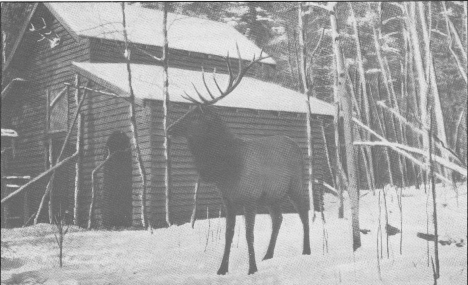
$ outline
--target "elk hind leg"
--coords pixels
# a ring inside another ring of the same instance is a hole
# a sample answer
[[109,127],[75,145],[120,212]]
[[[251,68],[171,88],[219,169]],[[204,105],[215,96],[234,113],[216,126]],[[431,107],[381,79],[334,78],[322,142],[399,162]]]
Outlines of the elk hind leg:
[[248,275],[253,274],[257,272],[257,268],[255,259],[254,242],[254,229],[255,221],[256,209],[254,206],[248,205],[249,206],[245,206],[245,216],[246,232],[246,236],[248,248],[249,260],[249,268]]
[[226,213],[226,224],[225,243],[225,247],[222,261],[219,269],[217,273],[219,275],[224,275],[228,272],[229,262],[230,251],[233,238],[236,220],[235,210],[233,206],[229,203],[225,203]]
[[279,204],[274,204],[269,207],[270,214],[272,221],[272,233],[269,245],[265,256],[263,260],[271,259],[273,256],[278,234],[283,220],[281,208]]
[[304,236],[303,243],[303,255],[310,255],[311,253],[310,247],[309,228],[309,221],[308,214],[309,208],[306,200],[302,196],[302,191],[297,191],[301,189],[299,182],[297,188],[292,190],[289,195],[299,215],[303,225]]

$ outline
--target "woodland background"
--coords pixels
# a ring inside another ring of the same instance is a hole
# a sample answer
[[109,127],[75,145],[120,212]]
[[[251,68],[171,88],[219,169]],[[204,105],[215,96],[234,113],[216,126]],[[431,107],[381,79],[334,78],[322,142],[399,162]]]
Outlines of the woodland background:
[[[360,115],[368,120],[362,121],[391,141],[407,140],[409,145],[416,145],[410,133],[404,136],[390,122],[392,117],[389,113],[381,114],[382,127],[377,122],[377,114],[383,111],[374,103],[382,101],[385,105],[398,111],[405,119],[417,124],[420,120],[421,98],[417,93],[418,77],[415,65],[412,61],[414,49],[409,43],[407,17],[403,3],[376,3],[340,2],[335,7],[340,44],[349,78],[348,89],[353,88],[355,92],[354,108],[361,109]],[[319,7],[317,3],[281,2],[172,2],[167,7],[170,12],[228,23],[261,47],[277,61],[276,73],[258,74],[266,80],[276,82],[286,87],[304,92],[301,75],[301,53],[305,52],[306,77],[309,95],[334,103],[335,74],[331,27],[328,11]],[[424,3],[426,25],[430,26],[430,56],[434,64],[438,95],[441,106],[447,145],[466,161],[466,119],[467,94],[466,75],[466,41],[467,37],[466,4],[460,1],[445,2],[428,2]],[[11,50],[21,26],[34,3],[2,3],[2,63],[6,59]],[[355,18],[359,32],[360,51],[369,91],[363,92],[359,74],[359,61],[353,24]],[[147,8],[163,10],[163,4],[158,2],[135,2],[130,5],[139,5]],[[375,165],[376,182],[390,182],[385,170],[378,170],[380,165]],[[397,157],[390,151],[391,168],[394,176],[399,176]],[[420,38],[422,54],[427,53],[423,44],[421,23],[415,23]],[[384,59],[388,74],[383,78],[380,63]],[[299,23],[298,8],[302,14],[302,31],[298,28]],[[434,96],[429,96],[429,105],[434,103]],[[304,48],[299,45],[303,32]],[[391,84],[391,95],[385,81]],[[384,160],[374,157],[376,163]],[[370,110],[365,110],[365,105],[369,105]],[[427,62],[427,57],[422,57],[423,61]],[[4,86],[9,82],[1,82]],[[379,168],[387,168],[387,164]]]

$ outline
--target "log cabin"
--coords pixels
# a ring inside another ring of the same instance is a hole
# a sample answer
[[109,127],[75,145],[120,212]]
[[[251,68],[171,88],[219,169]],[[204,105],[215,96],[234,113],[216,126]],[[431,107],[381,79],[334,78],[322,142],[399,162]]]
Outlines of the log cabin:
[[[15,129],[19,135],[15,142],[15,157],[9,161],[8,171],[17,175],[36,176],[52,166],[57,159],[68,131],[72,130],[62,158],[80,150],[77,160],[56,172],[53,188],[52,212],[77,210],[77,224],[87,224],[92,192],[92,172],[111,153],[119,151],[96,175],[96,196],[92,220],[97,227],[141,226],[141,182],[135,155],[122,151],[131,147],[131,132],[129,116],[129,89],[124,48],[121,7],[119,3],[67,2],[36,3],[23,27],[13,49],[2,68],[3,73],[11,80],[18,77],[23,80],[12,85],[2,97],[2,127]],[[162,55],[163,40],[161,11],[129,5],[126,12],[131,55],[131,66],[137,113],[137,123],[147,181],[146,196],[146,212],[152,227],[165,226],[165,205],[163,139],[162,79],[163,73],[162,63],[154,58]],[[182,116],[192,105],[181,96],[186,92],[193,92],[193,85],[203,91],[202,68],[206,71],[209,84],[213,84],[210,73],[214,71],[220,84],[227,82],[226,55],[233,59],[233,70],[237,69],[237,45],[244,63],[260,55],[261,49],[228,24],[188,16],[168,13],[170,123]],[[304,151],[304,199],[308,199],[306,114],[307,110],[306,95],[281,86],[271,80],[276,64],[274,58],[267,58],[249,72],[235,91],[215,105],[216,110],[236,135],[247,138],[276,135],[285,135],[293,139]],[[171,209],[174,223],[188,223],[192,211],[194,186],[198,177],[185,140],[173,140],[171,149],[172,167]],[[311,98],[314,188],[315,194],[326,190],[322,182],[332,183],[325,151],[331,151],[333,143],[332,125],[334,106],[315,98]],[[222,209],[221,199],[213,185],[201,183],[198,198],[198,218],[217,215]],[[49,179],[43,179],[28,189],[22,199],[27,199],[23,221],[15,226],[31,222],[43,197]],[[74,124],[78,98],[84,97],[79,122]],[[46,205],[39,216],[39,221],[48,221]],[[284,211],[294,211],[289,201],[284,201]],[[81,127],[81,136],[77,138],[77,125]],[[323,125],[327,134],[323,135]]]

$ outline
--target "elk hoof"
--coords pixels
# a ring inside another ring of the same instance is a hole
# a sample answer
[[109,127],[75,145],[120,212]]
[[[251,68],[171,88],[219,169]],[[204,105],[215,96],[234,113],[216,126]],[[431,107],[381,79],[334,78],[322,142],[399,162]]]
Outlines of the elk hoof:
[[254,268],[249,269],[248,275],[254,274],[254,273],[258,271],[256,267]]
[[263,260],[267,260],[272,258],[273,256],[274,255],[270,254],[267,253],[263,259]]
[[311,251],[309,247],[308,249],[304,249],[302,254],[305,255],[310,255],[311,253]]
[[221,267],[218,271],[217,274],[220,275],[226,275],[227,271],[228,272],[227,268],[225,268]]

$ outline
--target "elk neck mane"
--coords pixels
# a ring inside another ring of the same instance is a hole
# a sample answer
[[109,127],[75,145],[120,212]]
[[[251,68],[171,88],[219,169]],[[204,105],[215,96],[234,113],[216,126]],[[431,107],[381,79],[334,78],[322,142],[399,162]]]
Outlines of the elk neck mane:
[[194,158],[196,167],[202,180],[206,182],[226,183],[231,179],[235,177],[238,172],[240,163],[239,147],[243,140],[233,135],[219,115],[210,108],[204,108],[203,113],[199,116],[203,116],[207,125],[206,132],[192,137],[188,138],[188,142],[190,150]]

